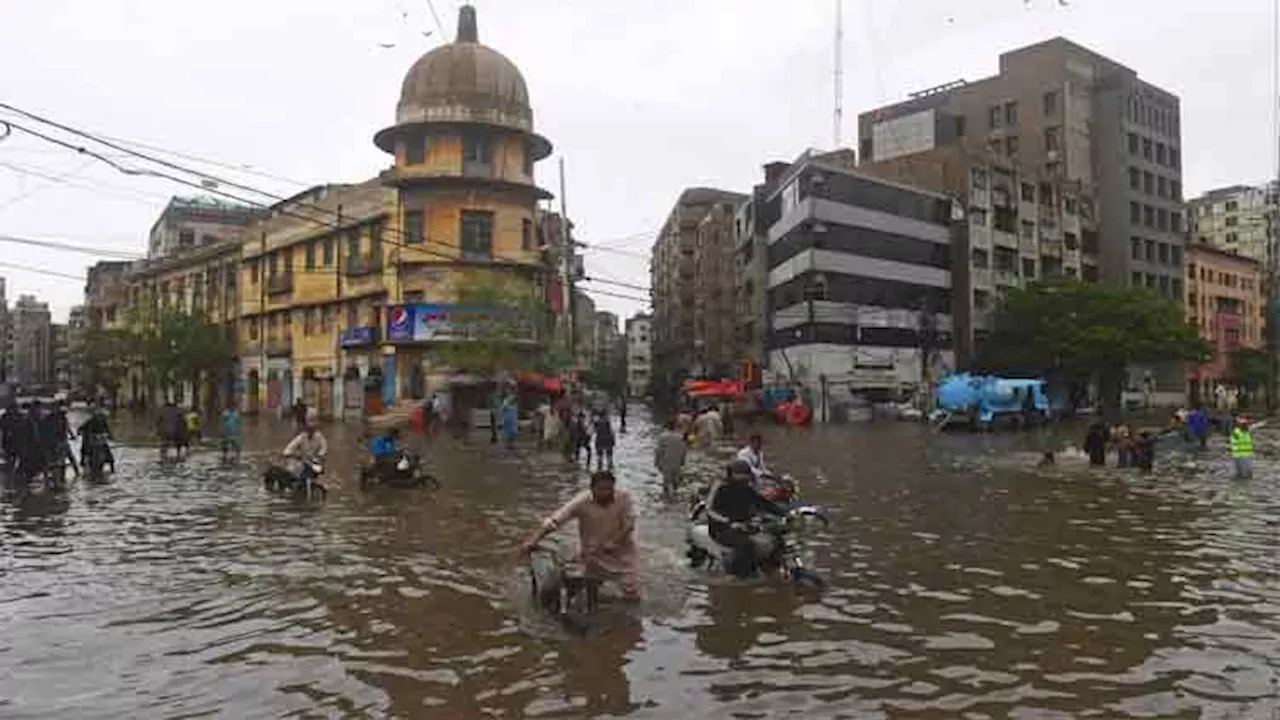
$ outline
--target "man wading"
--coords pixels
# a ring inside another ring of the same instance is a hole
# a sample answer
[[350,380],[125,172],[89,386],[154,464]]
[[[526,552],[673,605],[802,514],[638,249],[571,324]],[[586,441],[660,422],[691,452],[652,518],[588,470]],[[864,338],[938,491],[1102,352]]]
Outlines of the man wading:
[[1253,467],[1253,437],[1250,430],[1251,422],[1248,416],[1242,415],[1237,419],[1229,437],[1229,445],[1233,461],[1235,479],[1248,479],[1252,477]]

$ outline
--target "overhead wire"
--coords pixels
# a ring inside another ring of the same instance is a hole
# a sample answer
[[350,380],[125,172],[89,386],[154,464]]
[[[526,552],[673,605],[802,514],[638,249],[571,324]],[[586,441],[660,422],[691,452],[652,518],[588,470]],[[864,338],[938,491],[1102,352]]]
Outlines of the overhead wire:
[[[269,204],[230,193],[215,187],[210,187],[208,182],[197,183],[156,170],[132,168],[121,164],[101,153],[62,140],[11,121],[0,121],[0,124],[7,125],[46,141],[89,156],[107,164],[122,174],[162,178],[209,193],[223,196],[241,203],[275,211],[333,229],[340,230],[345,228],[318,219],[280,208],[272,208]],[[209,173],[199,171],[119,145],[87,131],[81,130],[0,101],[0,108],[7,110],[74,135],[96,142],[134,157],[191,175],[219,185],[224,185],[285,203],[287,198],[237,182],[229,181]],[[428,239],[424,238],[422,244],[390,241],[390,244],[456,262],[458,257],[437,251],[427,246]],[[300,201],[296,204],[341,219],[340,213],[317,205]],[[434,244],[464,252],[463,247],[436,240],[429,240]],[[400,229],[387,227],[386,231],[407,240],[408,236]],[[635,254],[610,248],[609,251],[625,254]],[[498,259],[517,260],[521,258],[503,258],[498,255]]]
[[0,261],[0,267],[2,267],[54,277],[75,280],[82,282],[86,282],[87,278],[83,276],[79,276],[52,270],[45,269],[6,261]]
[[102,256],[125,260],[135,260],[142,259],[142,254],[82,245],[20,237],[0,234],[0,243],[18,244],[80,253],[98,256]]

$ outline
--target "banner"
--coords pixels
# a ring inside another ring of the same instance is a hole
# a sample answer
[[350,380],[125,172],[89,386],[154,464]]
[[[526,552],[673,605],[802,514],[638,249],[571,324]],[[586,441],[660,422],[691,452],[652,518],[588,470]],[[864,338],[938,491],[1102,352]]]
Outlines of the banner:
[[[390,307],[387,323],[387,341],[393,343],[410,343],[454,341],[474,338],[478,330],[486,324],[497,321],[510,323],[516,319],[514,310],[507,308],[427,303]],[[509,330],[517,340],[534,340],[534,332],[524,323],[515,323],[513,328],[503,328],[504,332]]]

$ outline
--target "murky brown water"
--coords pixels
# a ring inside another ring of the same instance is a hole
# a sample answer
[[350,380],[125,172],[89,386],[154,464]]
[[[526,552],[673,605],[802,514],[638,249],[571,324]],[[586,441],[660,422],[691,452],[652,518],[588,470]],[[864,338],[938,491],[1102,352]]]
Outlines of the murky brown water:
[[[514,544],[585,479],[553,455],[495,449],[485,439],[436,453],[445,488],[438,493],[334,491],[322,508],[266,496],[249,469],[221,469],[213,453],[161,467],[153,450],[123,450],[117,482],[0,504],[0,718],[553,717],[1269,718],[1280,715],[1280,499],[1275,463],[1263,458],[1251,484],[1230,482],[1220,446],[1196,462],[1169,464],[1148,478],[1117,470],[1092,474],[1069,459],[1049,474],[1030,471],[1031,455],[1008,456],[1009,438],[930,437],[917,426],[893,425],[770,434],[769,461],[807,480],[807,496],[836,510],[831,529],[811,535],[817,566],[831,582],[824,596],[806,598],[772,581],[738,584],[693,573],[683,566],[683,506],[663,503],[652,471],[649,429],[633,412],[631,432],[621,438],[618,460],[622,483],[640,498],[648,596],[638,619],[608,612],[598,638],[569,638],[525,608]],[[264,426],[256,439],[267,446],[274,432]],[[1262,438],[1263,454],[1280,450]]]

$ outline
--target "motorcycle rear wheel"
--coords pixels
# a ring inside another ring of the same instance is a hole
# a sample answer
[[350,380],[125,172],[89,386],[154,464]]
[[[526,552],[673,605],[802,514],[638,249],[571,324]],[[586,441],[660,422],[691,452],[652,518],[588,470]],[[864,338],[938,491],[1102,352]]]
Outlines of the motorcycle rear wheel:
[[806,568],[796,568],[791,573],[791,580],[794,586],[801,588],[809,588],[815,590],[821,590],[825,588],[825,581],[816,573]]

